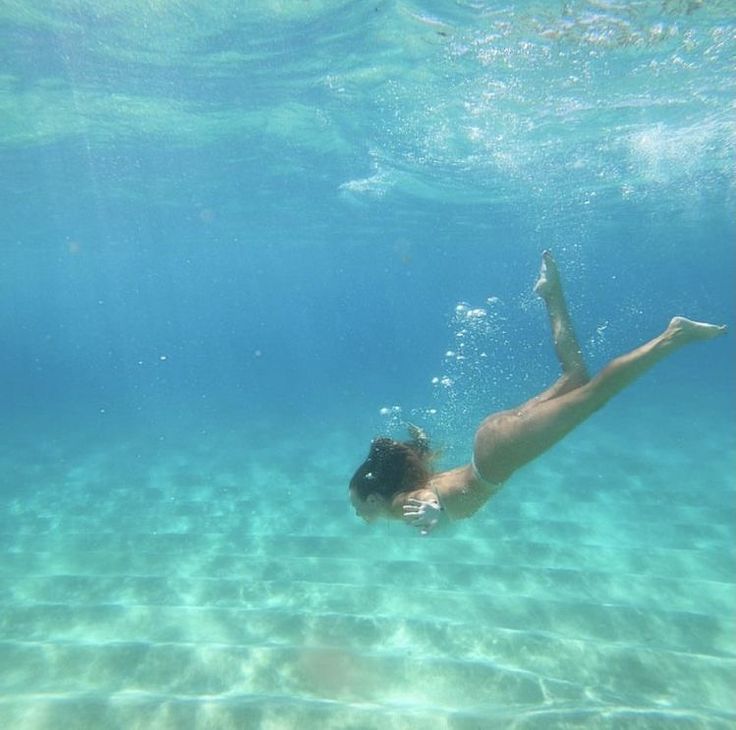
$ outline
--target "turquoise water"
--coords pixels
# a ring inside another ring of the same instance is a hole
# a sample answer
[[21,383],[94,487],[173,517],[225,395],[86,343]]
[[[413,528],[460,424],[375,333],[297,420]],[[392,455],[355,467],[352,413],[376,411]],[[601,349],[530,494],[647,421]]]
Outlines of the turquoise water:
[[[539,460],[519,471],[481,513],[424,539],[397,522],[368,526],[354,518],[346,485],[376,433],[400,436],[406,420],[422,424],[442,451],[441,468],[467,461],[477,421],[540,391],[558,375],[543,308],[531,292],[543,248],[556,252],[579,337],[592,370],[659,333],[674,313],[734,326],[734,16],[726,2],[364,2],[332,0],[193,3],[53,2],[7,3],[0,8],[0,202],[3,224],[0,247],[0,726],[32,730],[64,728],[261,729],[729,728],[736,722],[736,600],[734,547],[736,439],[733,335],[686,349],[665,360]],[[485,315],[468,318],[461,303]]]

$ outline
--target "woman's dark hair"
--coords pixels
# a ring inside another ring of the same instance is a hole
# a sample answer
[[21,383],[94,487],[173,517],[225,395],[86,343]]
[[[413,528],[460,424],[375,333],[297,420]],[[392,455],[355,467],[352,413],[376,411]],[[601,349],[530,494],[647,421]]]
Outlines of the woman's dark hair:
[[410,425],[409,431],[412,439],[406,442],[400,442],[387,437],[378,437],[372,440],[368,458],[361,464],[350,481],[350,488],[354,490],[361,499],[366,499],[369,494],[376,493],[388,499],[396,494],[418,488],[426,482],[432,473],[430,468],[431,454],[427,437],[422,430]]

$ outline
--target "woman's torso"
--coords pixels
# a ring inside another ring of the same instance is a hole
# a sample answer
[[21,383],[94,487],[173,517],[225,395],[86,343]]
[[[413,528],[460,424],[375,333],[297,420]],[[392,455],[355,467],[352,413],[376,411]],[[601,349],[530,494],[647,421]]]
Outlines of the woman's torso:
[[472,463],[433,475],[428,482],[428,488],[436,494],[448,517],[452,520],[470,517],[482,507],[495,493],[501,489],[502,484],[492,484],[482,479]]

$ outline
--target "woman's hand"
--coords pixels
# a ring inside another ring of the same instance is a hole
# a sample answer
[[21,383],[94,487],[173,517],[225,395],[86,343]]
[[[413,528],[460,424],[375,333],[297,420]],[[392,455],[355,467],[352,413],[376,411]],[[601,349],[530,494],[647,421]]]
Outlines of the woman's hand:
[[426,535],[437,526],[442,516],[443,509],[436,496],[428,499],[408,498],[403,507],[403,520],[408,524],[420,530],[421,535]]

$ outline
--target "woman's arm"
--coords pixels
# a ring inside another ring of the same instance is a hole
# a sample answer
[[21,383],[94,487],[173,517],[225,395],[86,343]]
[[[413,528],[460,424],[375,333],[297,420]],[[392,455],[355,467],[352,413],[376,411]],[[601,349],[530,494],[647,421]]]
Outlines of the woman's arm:
[[422,489],[397,495],[392,504],[392,512],[400,519],[411,526],[419,529],[422,535],[426,535],[437,527],[440,522],[447,519],[446,513],[435,492],[429,489]]

